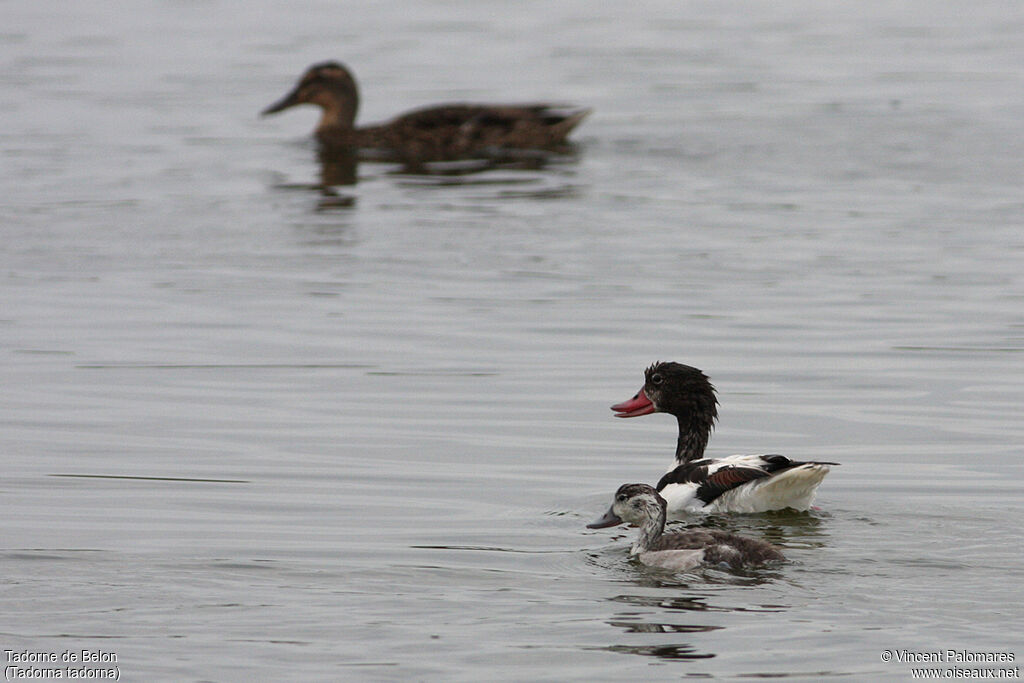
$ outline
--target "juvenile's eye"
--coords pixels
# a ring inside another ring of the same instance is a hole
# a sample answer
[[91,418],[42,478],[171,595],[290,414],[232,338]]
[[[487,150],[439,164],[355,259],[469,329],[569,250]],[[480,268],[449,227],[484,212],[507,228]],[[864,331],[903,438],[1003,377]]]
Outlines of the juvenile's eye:
[[625,494],[621,494],[615,498],[619,502],[623,502],[627,500],[627,496]]
[[655,373],[651,378],[651,382],[655,385],[659,385],[662,383],[663,379],[662,375]]

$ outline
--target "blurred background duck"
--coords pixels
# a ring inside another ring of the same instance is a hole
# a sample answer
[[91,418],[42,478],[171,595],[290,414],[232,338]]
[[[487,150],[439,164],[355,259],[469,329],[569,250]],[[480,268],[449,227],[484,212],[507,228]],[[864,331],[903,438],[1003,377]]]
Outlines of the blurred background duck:
[[310,66],[294,88],[281,99],[263,110],[262,115],[273,114],[301,104],[320,106],[322,114],[314,135],[322,146],[328,149],[358,148],[375,150],[382,158],[418,162],[440,161],[507,156],[513,151],[540,150],[559,152],[568,150],[567,135],[589,114],[591,110],[545,104],[513,105],[494,105],[451,103],[416,109],[385,122],[362,127],[355,126],[359,100],[358,88],[351,72],[341,63],[330,61]]
[[611,506],[604,515],[587,526],[596,529],[628,523],[639,527],[639,533],[630,553],[646,565],[673,570],[685,570],[704,565],[727,565],[734,569],[755,566],[784,560],[782,553],[774,546],[767,542],[714,529],[690,529],[685,531],[665,534],[667,502],[652,486],[644,484],[625,484],[619,488]]

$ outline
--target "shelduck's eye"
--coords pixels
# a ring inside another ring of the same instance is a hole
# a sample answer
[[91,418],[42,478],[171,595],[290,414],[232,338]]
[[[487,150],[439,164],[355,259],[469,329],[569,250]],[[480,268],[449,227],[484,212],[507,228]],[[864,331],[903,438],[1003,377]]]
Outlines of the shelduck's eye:
[[652,384],[656,385],[660,385],[663,380],[662,374],[656,373],[651,376],[651,380]]
[[623,502],[627,500],[628,496],[624,494],[621,494],[616,497],[617,502]]

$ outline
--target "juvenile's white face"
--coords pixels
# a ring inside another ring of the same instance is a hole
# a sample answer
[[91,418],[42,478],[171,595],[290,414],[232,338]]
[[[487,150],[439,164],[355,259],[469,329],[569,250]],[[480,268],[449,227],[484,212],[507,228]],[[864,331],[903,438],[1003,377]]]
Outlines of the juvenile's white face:
[[612,509],[616,515],[626,522],[635,525],[640,525],[650,519],[656,519],[660,508],[659,502],[653,495],[645,493],[629,496],[620,492],[613,504]]
[[645,484],[627,484],[620,487],[616,493],[611,506],[601,518],[588,525],[588,528],[605,528],[624,523],[641,526],[663,519],[662,507],[664,503],[655,489]]

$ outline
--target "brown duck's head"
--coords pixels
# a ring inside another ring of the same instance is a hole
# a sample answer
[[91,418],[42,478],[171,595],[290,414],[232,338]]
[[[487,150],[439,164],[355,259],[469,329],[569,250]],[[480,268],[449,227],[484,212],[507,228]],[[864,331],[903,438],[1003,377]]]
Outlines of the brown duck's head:
[[358,91],[354,77],[346,67],[334,60],[311,65],[293,89],[285,96],[262,111],[261,115],[273,114],[300,104],[313,104],[322,108],[323,116],[318,130],[334,127],[351,128],[354,123],[359,102]]

